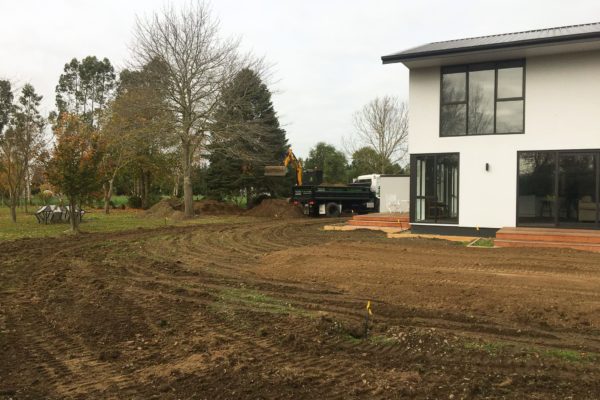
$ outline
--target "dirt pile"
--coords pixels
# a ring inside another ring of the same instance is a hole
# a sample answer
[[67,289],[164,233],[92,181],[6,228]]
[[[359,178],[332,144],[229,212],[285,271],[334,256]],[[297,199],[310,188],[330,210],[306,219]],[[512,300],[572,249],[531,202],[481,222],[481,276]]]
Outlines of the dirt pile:
[[143,212],[142,216],[145,217],[161,218],[165,218],[182,219],[183,214],[182,210],[183,206],[181,200],[172,198],[168,199],[164,199],[160,201],[156,204],[147,210]]
[[242,212],[241,208],[234,204],[208,199],[204,199],[199,201],[194,202],[194,208],[195,214],[204,215],[236,215]]
[[[160,218],[169,218],[175,220],[182,220],[185,218],[183,201],[176,198],[171,198],[169,199],[163,199],[142,214],[143,217]],[[236,205],[215,200],[204,199],[199,201],[194,201],[194,213],[197,215],[237,215],[241,213],[242,209]]]
[[245,213],[249,216],[262,217],[279,218],[283,219],[300,218],[305,217],[300,207],[292,204],[284,199],[265,199],[260,204]]

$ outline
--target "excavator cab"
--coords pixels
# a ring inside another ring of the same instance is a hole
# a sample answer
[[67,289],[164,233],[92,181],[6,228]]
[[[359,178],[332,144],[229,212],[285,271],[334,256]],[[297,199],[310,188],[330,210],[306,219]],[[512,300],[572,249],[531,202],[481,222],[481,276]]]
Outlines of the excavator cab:
[[317,186],[323,183],[323,171],[318,169],[314,169],[312,170],[304,170],[303,173],[303,184],[306,185]]

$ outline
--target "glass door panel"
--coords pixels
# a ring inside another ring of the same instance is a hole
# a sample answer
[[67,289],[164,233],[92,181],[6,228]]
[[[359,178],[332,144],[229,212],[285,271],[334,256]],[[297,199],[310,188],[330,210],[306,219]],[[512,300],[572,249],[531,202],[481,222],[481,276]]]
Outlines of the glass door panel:
[[575,225],[583,227],[587,225],[592,226],[596,224],[597,212],[597,198],[596,177],[597,173],[596,168],[597,162],[595,153],[561,153],[558,157],[558,221],[561,226]]
[[445,155],[437,158],[437,175],[436,188],[437,200],[435,207],[437,214],[437,222],[447,222],[451,223],[456,222],[458,214],[458,164],[459,160],[457,155]]
[[435,163],[435,158],[432,156],[422,156],[417,158],[416,163],[416,194],[415,221],[419,222],[428,221],[434,221],[436,217],[435,214],[432,214],[430,204],[435,200],[435,183],[434,179]]
[[556,211],[555,196],[556,152],[524,152],[519,154],[518,197],[518,221],[520,225],[541,226],[553,226],[555,222]]
[[442,154],[432,155],[414,155],[415,204],[414,209],[414,222],[431,222],[458,223],[458,200],[459,158],[458,154]]

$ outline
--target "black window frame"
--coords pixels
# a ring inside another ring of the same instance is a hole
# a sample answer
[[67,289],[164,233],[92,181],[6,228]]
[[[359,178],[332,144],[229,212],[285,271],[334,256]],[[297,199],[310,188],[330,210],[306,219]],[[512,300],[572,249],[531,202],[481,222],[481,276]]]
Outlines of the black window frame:
[[[526,59],[514,59],[501,61],[442,66],[440,70],[439,128],[439,137],[443,138],[447,137],[482,136],[516,134],[525,134],[526,94],[525,95],[526,68]],[[469,133],[469,72],[474,71],[484,71],[487,70],[494,70],[494,110],[493,133]],[[522,130],[517,132],[498,132],[497,127],[497,102],[508,102],[510,101],[523,101]],[[498,98],[498,69],[521,67],[523,71],[522,80],[522,97]],[[465,134],[444,134],[442,130],[442,107],[450,105],[465,105]],[[443,99],[443,80],[444,74],[460,73],[465,72],[465,101],[454,101],[445,103]]]
[[594,148],[590,149],[568,149],[536,150],[518,150],[516,160],[516,194],[515,227],[541,227],[545,224],[533,223],[524,223],[519,220],[519,206],[520,190],[519,186],[520,170],[520,163],[521,155],[527,153],[545,153],[552,154],[553,158],[554,170],[554,181],[553,196],[557,202],[559,195],[559,159],[561,154],[574,154],[583,153],[596,155],[596,203],[597,203],[595,224],[586,225],[585,227],[577,226],[572,226],[560,222],[558,212],[553,216],[554,220],[550,227],[564,229],[577,229],[600,230],[600,148]]
[[[458,225],[460,220],[460,152],[444,152],[442,153],[418,153],[410,154],[410,202],[409,217],[411,223],[422,224],[426,225],[430,224],[441,225]],[[433,157],[434,171],[434,182],[437,182],[437,158],[446,156],[456,156],[458,165],[457,169],[457,180],[456,184],[457,188],[456,201],[456,221],[449,221],[446,219],[439,221],[436,213],[436,218],[433,220],[424,220],[416,221],[416,202],[417,198],[425,198],[428,196],[417,196],[417,165],[416,167],[417,158],[422,157]]]

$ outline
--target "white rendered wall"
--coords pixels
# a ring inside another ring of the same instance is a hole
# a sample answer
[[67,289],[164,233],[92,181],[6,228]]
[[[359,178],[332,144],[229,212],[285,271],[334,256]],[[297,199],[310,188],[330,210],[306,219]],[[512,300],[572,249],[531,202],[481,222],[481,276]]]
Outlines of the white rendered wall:
[[400,212],[404,213],[409,211],[410,189],[410,177],[406,176],[387,176],[389,177],[383,176],[380,179],[380,206],[379,211],[382,213],[396,213]]
[[[409,150],[411,154],[455,152],[460,153],[459,199],[459,226],[496,228],[516,225],[516,192],[517,150],[600,149],[600,51],[526,58],[525,72],[525,134],[443,137],[439,137],[440,91],[440,67],[432,67],[410,70],[409,99]],[[484,171],[486,162],[490,164],[489,172]]]

